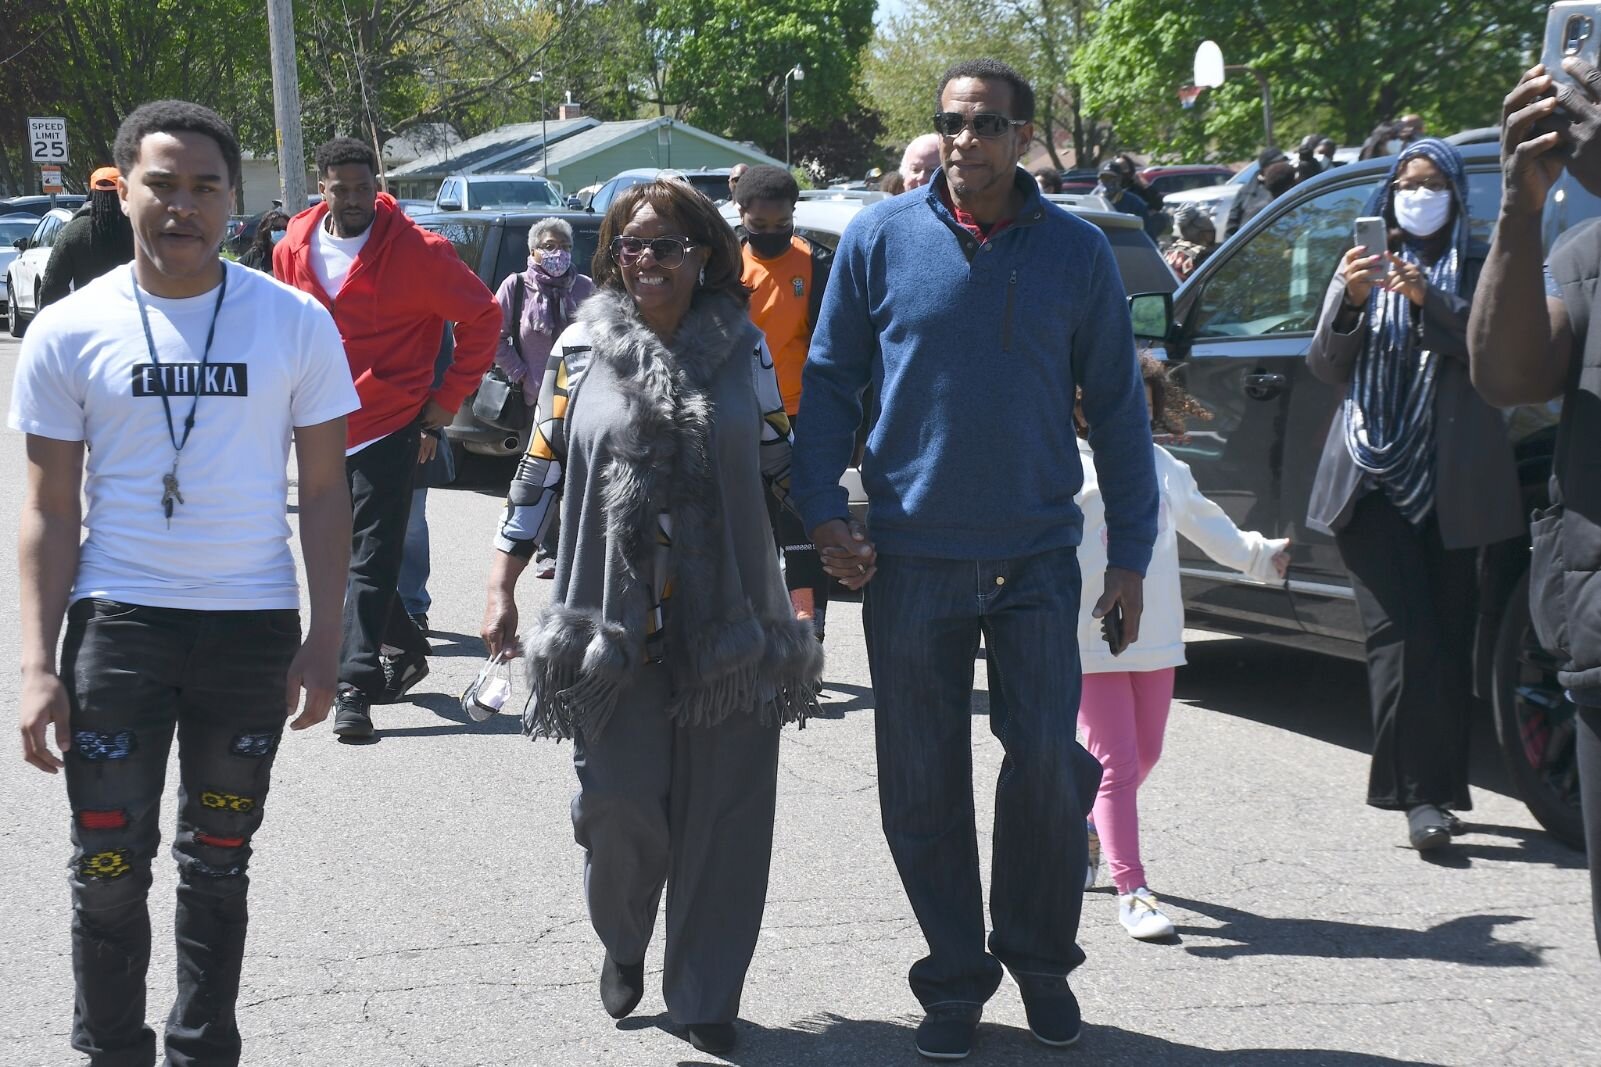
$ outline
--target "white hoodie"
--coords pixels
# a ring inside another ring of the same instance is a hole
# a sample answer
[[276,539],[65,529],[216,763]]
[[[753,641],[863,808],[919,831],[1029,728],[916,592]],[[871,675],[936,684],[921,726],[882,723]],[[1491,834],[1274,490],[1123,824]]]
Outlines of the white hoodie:
[[1139,640],[1114,659],[1102,635],[1101,622],[1091,614],[1103,591],[1107,557],[1104,507],[1089,443],[1081,439],[1078,444],[1085,482],[1076,500],[1083,512],[1083,538],[1078,555],[1084,580],[1078,638],[1083,673],[1142,672],[1184,665],[1183,616],[1177,538],[1180,532],[1214,560],[1265,584],[1280,582],[1271,559],[1287,545],[1287,539],[1269,540],[1259,533],[1239,530],[1219,506],[1202,495],[1189,468],[1161,447],[1152,444],[1160,498],[1157,535],[1144,585]]

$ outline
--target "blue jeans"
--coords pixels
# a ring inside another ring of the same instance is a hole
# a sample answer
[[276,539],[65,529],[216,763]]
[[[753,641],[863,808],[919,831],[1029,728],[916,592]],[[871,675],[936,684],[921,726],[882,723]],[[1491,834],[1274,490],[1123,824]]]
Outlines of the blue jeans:
[[407,615],[426,614],[431,606],[431,597],[427,590],[427,582],[431,572],[430,545],[426,514],[427,486],[420,486],[414,490],[408,524],[405,532],[403,552],[397,585],[397,591]]
[[[981,561],[882,556],[864,595],[864,620],[875,699],[875,722],[882,821],[888,844],[930,952],[910,968],[910,986],[925,1008],[944,1003],[983,1004],[999,986],[1003,964],[1016,975],[1065,976],[1086,958],[1076,943],[1087,858],[1085,820],[1100,782],[1100,766],[1075,740],[1081,676],[1076,640],[1081,584],[1075,549],[1067,548],[1018,559]],[[986,948],[973,793],[971,732],[973,673],[981,635],[987,651],[991,730],[1006,752],[996,786],[990,911],[993,925]]]

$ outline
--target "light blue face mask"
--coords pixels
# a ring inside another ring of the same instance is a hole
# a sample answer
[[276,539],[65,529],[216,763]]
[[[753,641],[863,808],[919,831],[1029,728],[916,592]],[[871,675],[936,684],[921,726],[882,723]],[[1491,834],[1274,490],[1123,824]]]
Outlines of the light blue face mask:
[[275,245],[285,238],[287,230],[281,229],[271,231],[271,242]]

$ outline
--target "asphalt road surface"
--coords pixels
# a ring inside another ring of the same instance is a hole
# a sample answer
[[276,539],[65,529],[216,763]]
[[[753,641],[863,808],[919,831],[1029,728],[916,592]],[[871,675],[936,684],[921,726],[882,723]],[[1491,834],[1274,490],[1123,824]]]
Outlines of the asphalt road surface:
[[[252,869],[252,927],[240,1006],[246,1065],[400,1067],[732,1064],[810,1067],[917,1064],[911,1037],[919,1014],[904,973],[924,948],[878,828],[871,703],[857,607],[838,604],[830,616],[827,717],[783,737],[776,851],[764,931],[745,991],[738,1049],[725,1060],[696,1053],[666,1019],[659,994],[660,944],[647,960],[648,992],[635,1017],[615,1025],[597,1004],[600,949],[587,923],[567,806],[574,789],[569,746],[524,741],[510,716],[473,725],[455,701],[483,656],[476,633],[505,467],[474,465],[467,485],[432,493],[434,671],[408,704],[377,710],[377,743],[342,745],[324,727],[285,739]],[[1289,650],[1199,635],[1181,672],[1165,757],[1141,794],[1146,868],[1179,929],[1171,944],[1134,943],[1118,925],[1109,889],[1087,895],[1081,939],[1089,960],[1072,978],[1088,1025],[1075,1050],[1051,1051],[1032,1041],[1010,979],[990,1003],[971,1063],[1305,1067],[1601,1064],[1601,981],[1582,856],[1552,842],[1510,794],[1486,728],[1479,731],[1470,831],[1447,861],[1429,864],[1405,847],[1403,818],[1362,805],[1368,735],[1361,668]],[[23,765],[15,731],[3,730],[0,745],[0,1067],[78,1064],[67,1044],[72,1000],[67,873],[69,819],[62,782]],[[150,1018],[158,1028],[173,994],[172,864],[164,851],[156,864]],[[981,843],[986,851],[1000,746],[988,731],[983,670],[972,715]],[[22,486],[22,438],[9,431],[0,442],[0,526],[13,530]],[[15,588],[14,538],[0,537],[0,580]],[[0,341],[0,388],[7,400],[17,345]],[[0,658],[16,663],[15,626],[0,628]],[[16,671],[0,673],[0,702],[15,707]],[[530,575],[522,593],[525,613],[547,595]]]

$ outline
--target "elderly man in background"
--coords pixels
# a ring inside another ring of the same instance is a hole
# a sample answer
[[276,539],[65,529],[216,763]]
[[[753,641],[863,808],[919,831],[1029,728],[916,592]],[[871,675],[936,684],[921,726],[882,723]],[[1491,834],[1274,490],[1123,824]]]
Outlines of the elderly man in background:
[[899,169],[907,192],[928,184],[940,164],[940,135],[931,133],[922,135],[911,141],[905,149]]

